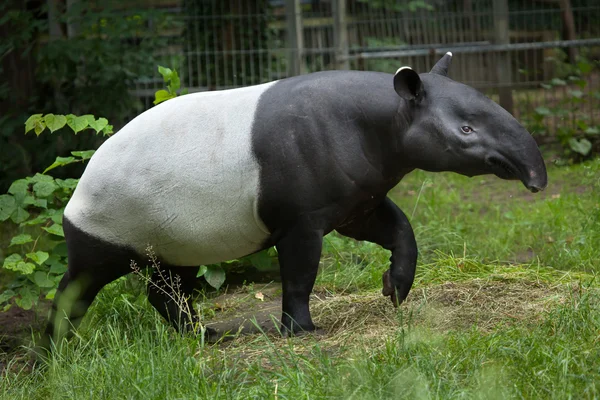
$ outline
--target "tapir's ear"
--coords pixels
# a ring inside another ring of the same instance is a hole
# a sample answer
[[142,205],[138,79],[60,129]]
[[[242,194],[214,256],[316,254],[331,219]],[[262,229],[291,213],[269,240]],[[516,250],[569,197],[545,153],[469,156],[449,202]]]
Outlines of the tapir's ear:
[[451,52],[447,52],[434,66],[429,73],[442,75],[447,77],[449,67],[450,67],[452,59],[452,54]]
[[410,67],[401,67],[396,73],[394,77],[394,86],[395,90],[399,96],[407,100],[420,100],[423,93],[423,89],[421,80],[418,74]]

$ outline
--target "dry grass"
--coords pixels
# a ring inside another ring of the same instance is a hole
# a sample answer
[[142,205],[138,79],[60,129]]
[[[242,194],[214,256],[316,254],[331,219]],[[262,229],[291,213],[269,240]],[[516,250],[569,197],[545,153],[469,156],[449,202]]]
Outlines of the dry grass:
[[[275,283],[257,288],[253,295],[242,289],[213,299],[213,303],[221,307],[214,317],[206,322],[219,330],[230,330],[232,335],[221,344],[223,351],[234,351],[249,362],[265,358],[262,362],[268,369],[269,362],[263,355],[275,348],[291,349],[298,354],[309,354],[317,344],[321,350],[339,356],[352,354],[367,349],[374,350],[385,345],[385,338],[391,338],[403,327],[433,335],[442,334],[450,331],[469,330],[476,326],[483,334],[498,328],[516,324],[523,325],[535,324],[543,319],[547,312],[564,302],[573,290],[572,285],[554,284],[538,281],[504,279],[496,277],[488,279],[475,279],[459,282],[450,282],[413,289],[406,302],[398,309],[394,309],[389,299],[376,292],[335,296],[328,296],[324,293],[312,294],[311,309],[315,324],[321,328],[321,332],[285,340],[280,336],[275,325],[280,317],[280,289]],[[264,294],[267,301],[260,301],[253,296],[258,292]]]

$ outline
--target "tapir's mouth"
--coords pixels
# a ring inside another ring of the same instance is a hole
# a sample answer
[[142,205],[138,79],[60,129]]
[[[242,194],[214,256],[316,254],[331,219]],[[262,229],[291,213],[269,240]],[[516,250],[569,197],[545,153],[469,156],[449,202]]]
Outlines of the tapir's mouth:
[[540,179],[534,179],[535,174],[531,173],[525,174],[516,166],[510,161],[508,159],[501,156],[494,155],[487,158],[486,162],[491,168],[495,175],[502,179],[511,180],[521,180],[528,190],[534,193],[544,190],[546,185],[545,182],[541,187],[538,181]]
[[520,178],[519,170],[509,161],[501,157],[493,156],[489,156],[486,161],[488,165],[492,168],[494,174],[498,176],[499,178],[509,180],[519,180]]

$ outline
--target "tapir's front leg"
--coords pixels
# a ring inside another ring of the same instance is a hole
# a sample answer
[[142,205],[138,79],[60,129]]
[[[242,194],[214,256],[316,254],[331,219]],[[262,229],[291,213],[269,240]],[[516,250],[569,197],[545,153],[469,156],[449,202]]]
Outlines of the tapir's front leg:
[[388,197],[374,210],[363,218],[355,220],[350,224],[338,229],[338,233],[360,240],[365,240],[375,243],[392,252],[390,269],[384,273],[383,282],[383,294],[390,297],[395,306],[399,305],[407,296],[413,284],[418,254],[417,245],[412,228],[406,216]]
[[283,313],[281,321],[282,325],[282,333],[289,334],[305,331],[314,331],[315,327],[312,321],[309,309],[309,299],[317,275],[323,240],[323,231],[310,229],[302,225],[298,226],[285,234],[276,244],[280,265],[283,294],[282,309]]

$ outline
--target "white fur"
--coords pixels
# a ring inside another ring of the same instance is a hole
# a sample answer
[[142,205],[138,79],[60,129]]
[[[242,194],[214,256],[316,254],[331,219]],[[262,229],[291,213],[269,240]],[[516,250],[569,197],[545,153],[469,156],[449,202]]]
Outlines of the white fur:
[[251,150],[251,130],[259,97],[272,83],[232,90],[190,94],[167,101],[141,114],[103,144],[91,159],[64,213],[77,228],[112,243],[130,246],[143,254],[148,245],[167,262],[174,265],[193,266],[218,262],[240,257],[256,251],[270,234],[256,212],[259,192],[259,166]]
[[412,68],[408,66],[404,66],[400,68],[396,71],[396,75],[397,74],[401,71],[405,69],[412,69]]

